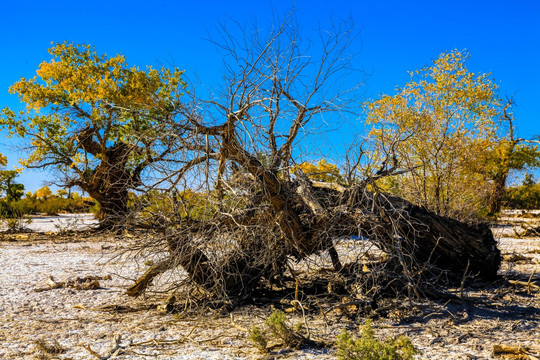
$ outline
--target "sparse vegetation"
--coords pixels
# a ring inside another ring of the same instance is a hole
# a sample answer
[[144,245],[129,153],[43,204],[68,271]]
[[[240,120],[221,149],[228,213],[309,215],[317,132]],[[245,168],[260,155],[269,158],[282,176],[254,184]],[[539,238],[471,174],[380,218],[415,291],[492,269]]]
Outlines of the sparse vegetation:
[[261,353],[265,353],[269,352],[268,344],[269,344],[271,340],[277,343],[280,348],[286,348],[297,349],[305,346],[320,347],[326,345],[322,343],[311,339],[303,334],[304,330],[302,322],[291,327],[288,323],[286,314],[280,310],[276,310],[266,319],[265,324],[267,330],[262,330],[258,327],[254,326],[249,333],[249,340]]
[[35,354],[35,358],[40,359],[51,359],[53,356],[62,354],[66,351],[64,347],[62,347],[56,339],[50,341],[40,340],[35,340],[34,343],[38,353]]
[[8,231],[13,232],[22,232],[26,231],[28,225],[32,223],[32,219],[28,217],[23,215],[24,216],[18,216],[4,217],[0,216],[0,218],[6,226]]
[[22,198],[15,200],[10,200],[6,198],[0,200],[0,218],[5,219],[22,219],[27,217],[27,215],[43,213],[49,215],[56,215],[62,213],[80,213],[93,212],[96,202],[90,197],[83,198],[77,192],[69,194],[65,193],[60,189],[57,194],[53,194],[46,186],[46,192],[42,188],[36,191],[36,193],[28,192]]
[[[394,93],[364,102],[358,89],[363,79],[354,79],[357,29],[351,21],[337,22],[317,33],[315,40],[303,37],[292,13],[265,26],[222,25],[218,38],[213,40],[224,62],[222,82],[216,90],[185,83],[182,69],[128,66],[124,55],[109,56],[86,44],[56,43],[48,50],[52,58],[39,64],[35,78],[21,78],[8,89],[26,106],[20,110],[14,105],[0,110],[0,127],[31,151],[21,162],[26,168],[52,169],[62,176],[49,183],[65,187],[55,192],[47,185],[32,193],[17,182],[19,169],[7,170],[7,158],[0,153],[0,217],[7,254],[13,251],[18,273],[8,279],[12,283],[32,265],[42,270],[49,264],[40,257],[52,243],[57,253],[71,251],[71,241],[83,243],[77,249],[109,269],[122,262],[121,279],[110,286],[135,298],[148,293],[136,306],[98,303],[112,291],[99,282],[112,277],[92,275],[62,279],[56,274],[47,276],[46,287],[34,288],[34,299],[18,304],[20,292],[2,292],[17,315],[4,320],[15,324],[18,316],[32,320],[29,307],[41,310],[39,292],[58,298],[80,291],[95,291],[95,299],[71,297],[79,303],[52,304],[76,328],[94,320],[90,317],[72,317],[73,311],[113,311],[116,319],[126,312],[153,310],[152,316],[169,317],[151,337],[119,331],[107,356],[102,343],[80,342],[77,346],[99,359],[136,354],[135,347],[225,344],[226,332],[206,337],[209,313],[217,323],[230,311],[235,335],[269,357],[306,348],[337,353],[338,360],[411,360],[421,354],[408,336],[384,337],[399,330],[392,324],[376,334],[369,318],[358,332],[352,332],[364,317],[400,319],[400,326],[420,319],[427,324],[450,314],[452,325],[467,322],[475,305],[485,305],[484,317],[520,316],[510,330],[524,334],[536,325],[530,311],[536,307],[538,249],[531,245],[522,254],[501,246],[487,220],[494,221],[502,207],[531,209],[540,207],[540,185],[528,174],[522,185],[507,188],[507,179],[512,170],[528,171],[540,166],[540,139],[518,138],[511,99],[503,100],[490,74],[469,71],[467,50],[444,52],[427,66],[411,73],[411,80]],[[70,230],[83,216],[63,216],[55,235],[29,232],[22,234],[32,215],[90,212],[97,213],[101,230],[78,234]],[[365,132],[352,134],[352,144],[330,151],[322,135],[344,122],[360,121]],[[505,218],[499,230],[520,237],[540,235],[539,215],[531,212],[518,219]],[[264,322],[249,329],[234,323],[233,312],[261,304]],[[51,359],[70,351],[55,341],[36,340],[36,358]],[[86,272],[82,259],[56,260],[56,270],[65,263],[71,273]],[[52,329],[65,318],[41,316],[33,324]],[[119,252],[108,264],[95,259],[109,248]],[[198,310],[190,332],[177,325]],[[500,279],[510,269],[526,269],[514,279]],[[528,301],[526,306],[503,305],[520,296]],[[288,312],[302,317],[303,322],[294,323]],[[36,249],[25,252],[17,241]],[[70,191],[80,189],[90,198]]]
[[356,339],[351,336],[350,333],[345,330],[339,335],[336,344],[338,360],[412,360],[419,352],[414,346],[409,338],[403,335],[397,338],[389,338],[384,340],[380,340],[375,337],[374,331],[371,325],[371,320],[367,320],[362,329],[361,337]]
[[528,210],[535,209],[540,209],[540,183],[536,183],[532,175],[531,174],[527,174],[521,185],[508,188],[505,193],[504,202],[503,202],[505,207],[511,209],[524,209]]
[[266,332],[264,332],[259,328],[255,326],[254,326],[250,332],[249,339],[252,344],[262,353],[267,353],[268,351],[268,343],[266,337]]
[[297,348],[305,342],[305,337],[298,332],[292,329],[286,322],[287,318],[285,313],[276,309],[266,320],[266,324],[273,336],[277,339],[281,340],[282,344],[286,347]]

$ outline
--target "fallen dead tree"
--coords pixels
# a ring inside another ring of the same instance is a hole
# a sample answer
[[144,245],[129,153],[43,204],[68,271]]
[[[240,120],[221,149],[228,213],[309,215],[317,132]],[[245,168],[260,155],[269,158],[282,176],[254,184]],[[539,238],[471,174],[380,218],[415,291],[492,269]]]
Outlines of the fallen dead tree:
[[[245,211],[235,216],[223,216],[207,221],[196,221],[185,217],[165,238],[170,249],[170,257],[151,267],[128,291],[129,295],[136,296],[142,293],[154,277],[172,268],[180,266],[188,273],[191,281],[208,292],[233,297],[249,296],[253,290],[260,286],[263,279],[271,281],[283,275],[287,269],[286,264],[288,257],[298,261],[314,254],[329,252],[335,272],[345,271],[334,245],[337,239],[355,235],[369,240],[388,255],[387,266],[392,266],[405,283],[418,285],[422,279],[431,281],[434,275],[444,274],[446,280],[455,282],[467,276],[488,280],[495,280],[500,262],[500,254],[490,229],[485,225],[470,225],[448,218],[444,218],[402,199],[383,194],[370,192],[358,185],[347,187],[335,184],[317,183],[304,179],[303,181],[280,182],[280,189],[289,196],[280,196],[278,201],[268,194],[267,205]],[[227,239],[229,250],[221,258],[210,254],[217,251],[215,238]],[[287,216],[283,216],[283,208],[287,208]],[[205,242],[215,244],[204,247]]]
[[[378,209],[378,215],[373,210],[368,216],[371,221],[366,221],[359,217],[361,235],[370,238],[377,234],[374,239],[380,247],[389,253],[401,251],[411,259],[409,266],[423,264],[435,266],[448,272],[459,279],[466,273],[488,281],[496,279],[501,259],[501,255],[489,226],[485,224],[468,224],[449,218],[443,217],[398,197],[381,194],[365,194],[358,199],[355,207],[361,212],[365,212],[365,208]],[[354,193],[351,198],[355,197]]]
[[[129,295],[138,296],[152,283],[152,279],[171,269],[179,267],[185,271],[187,283],[212,297],[241,300],[248,298],[263,287],[282,286],[285,278],[295,276],[295,264],[315,256],[328,254],[335,274],[371,286],[364,292],[374,296],[373,284],[383,284],[379,288],[421,297],[423,285],[432,284],[435,279],[458,282],[468,276],[491,280],[496,277],[501,256],[489,228],[482,225],[470,225],[436,215],[407,201],[377,191],[376,180],[382,176],[391,176],[407,169],[399,169],[399,159],[390,151],[387,157],[395,163],[389,168],[386,160],[376,174],[364,174],[359,181],[353,176],[362,162],[362,150],[343,181],[317,182],[301,171],[296,171],[298,138],[305,137],[319,127],[323,114],[337,116],[356,100],[335,86],[351,68],[351,58],[347,53],[355,32],[348,26],[321,33],[320,54],[306,56],[311,46],[302,47],[296,26],[288,17],[265,36],[257,30],[238,41],[229,36],[225,28],[220,46],[231,61],[226,67],[225,84],[218,96],[209,100],[200,100],[193,95],[192,103],[176,105],[175,117],[161,120],[173,122],[174,133],[168,135],[181,145],[174,168],[154,169],[162,175],[160,197],[142,206],[140,218],[148,219],[147,226],[163,234],[149,246],[164,247],[169,255],[150,267],[128,290]],[[339,241],[352,236],[370,242],[386,254],[376,271],[362,272],[362,258],[349,259],[346,253],[340,255]]]

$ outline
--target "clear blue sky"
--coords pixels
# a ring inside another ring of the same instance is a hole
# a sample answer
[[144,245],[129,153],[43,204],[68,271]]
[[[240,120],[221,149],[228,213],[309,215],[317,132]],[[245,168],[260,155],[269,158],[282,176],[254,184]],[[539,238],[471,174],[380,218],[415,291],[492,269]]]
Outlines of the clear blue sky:
[[[184,69],[191,78],[196,74],[205,84],[217,83],[220,78],[221,61],[214,47],[206,39],[215,35],[218,21],[228,23],[228,17],[242,22],[257,18],[261,24],[269,19],[272,11],[280,13],[288,10],[294,5],[297,11],[296,15],[305,34],[309,36],[320,21],[323,25],[333,18],[335,22],[350,16],[361,31],[361,41],[355,45],[361,50],[356,65],[369,74],[364,92],[366,98],[374,98],[380,93],[391,93],[396,85],[403,86],[409,79],[407,72],[427,65],[442,52],[457,49],[470,51],[469,69],[475,72],[490,72],[500,87],[502,95],[514,96],[520,136],[527,137],[540,133],[540,0],[414,1],[311,0],[285,1],[173,1],[169,0],[141,1],[68,1],[0,0],[0,106],[20,107],[17,97],[8,94],[8,87],[22,77],[32,77],[41,61],[50,59],[47,49],[54,42],[90,43],[99,51],[112,55],[120,53],[126,56],[129,63],[141,66],[173,64]],[[43,172],[25,172],[19,179],[28,190],[36,190],[49,175]],[[16,165],[17,159],[26,156],[11,148],[15,141],[0,138],[0,152],[8,155],[9,167]]]

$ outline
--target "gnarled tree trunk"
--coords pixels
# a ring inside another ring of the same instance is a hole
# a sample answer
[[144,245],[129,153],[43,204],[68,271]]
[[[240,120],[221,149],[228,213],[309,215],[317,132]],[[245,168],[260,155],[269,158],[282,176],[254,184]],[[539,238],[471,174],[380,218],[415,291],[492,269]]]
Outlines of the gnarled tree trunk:
[[[338,28],[320,33],[320,46],[302,46],[297,31],[298,27],[287,18],[263,37],[260,29],[253,29],[257,36],[247,35],[237,42],[225,32],[225,41],[221,44],[227,63],[223,90],[219,97],[200,101],[194,98],[194,103],[181,109],[183,119],[175,127],[175,137],[185,146],[173,175],[166,175],[175,190],[182,181],[184,189],[200,188],[201,196],[212,198],[207,203],[211,219],[200,217],[194,219],[184,212],[180,221],[171,221],[173,241],[169,241],[170,267],[181,265],[193,282],[215,295],[242,296],[251,292],[265,280],[269,281],[283,272],[288,258],[300,259],[328,251],[336,273],[343,270],[334,242],[343,237],[357,235],[365,237],[390,255],[408,274],[418,274],[423,267],[437,267],[461,279],[466,271],[487,279],[495,278],[500,257],[491,233],[488,228],[471,226],[438,216],[401,199],[369,192],[366,183],[347,186],[326,183],[318,184],[294,172],[298,144],[317,127],[317,120],[330,113],[338,114],[347,109],[347,104],[357,104],[357,97],[343,98],[345,93],[337,85],[352,67],[348,46],[355,36],[352,27]],[[151,278],[168,267],[157,267],[149,270],[132,288],[131,295],[140,294]],[[245,185],[226,182],[227,166],[246,175],[250,182]],[[383,172],[391,176],[398,169],[396,155],[389,154],[395,164]],[[320,54],[311,54],[309,49],[320,49]]]
[[[143,291],[151,278],[174,266],[182,266],[193,282],[208,291],[235,297],[247,295],[259,285],[262,278],[270,279],[283,272],[287,255],[299,259],[326,251],[330,253],[336,271],[341,271],[341,264],[333,243],[335,239],[345,236],[359,235],[373,242],[410,272],[422,273],[421,268],[443,270],[449,279],[460,280],[465,274],[487,280],[495,280],[500,262],[500,254],[490,229],[485,225],[470,225],[434,214],[401,198],[369,192],[362,186],[345,187],[333,184],[312,183],[308,180],[285,181],[274,178],[279,184],[279,192],[268,191],[266,198],[269,204],[266,215],[256,211],[235,218],[225,217],[208,222],[189,223],[189,232],[180,232],[168,242],[172,257],[165,262],[169,265],[159,264],[148,270],[128,291],[129,295],[137,296]],[[259,238],[238,240],[245,246],[239,251],[233,252],[220,266],[194,245],[194,239],[202,234],[209,239],[216,235],[214,229],[233,235],[238,226],[269,228],[274,226],[274,238],[267,240]],[[272,252],[282,253],[279,257],[264,259]],[[272,217],[275,222],[268,222]]]
[[390,253],[396,249],[401,248],[412,266],[432,265],[446,271],[458,279],[462,278],[466,271],[468,275],[475,276],[487,280],[495,280],[501,261],[500,251],[490,229],[487,224],[467,224],[447,217],[443,217],[398,197],[381,194],[370,194],[365,202],[359,202],[357,206],[362,210],[369,208],[379,208],[379,214],[373,214],[372,220],[361,223],[360,234],[367,237],[372,237],[377,234],[374,239],[381,248]]

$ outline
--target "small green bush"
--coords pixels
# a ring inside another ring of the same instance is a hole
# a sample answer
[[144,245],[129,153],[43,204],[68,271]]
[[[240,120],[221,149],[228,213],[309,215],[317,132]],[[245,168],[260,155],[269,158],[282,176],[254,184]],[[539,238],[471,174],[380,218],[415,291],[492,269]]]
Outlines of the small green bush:
[[419,353],[412,343],[409,338],[405,336],[401,336],[397,338],[390,338],[383,341],[379,340],[374,337],[374,332],[371,326],[371,320],[367,320],[363,328],[361,337],[358,339],[353,339],[349,333],[345,330],[338,336],[336,346],[338,351],[337,358],[340,360],[412,360],[415,354]]
[[263,353],[268,353],[268,339],[272,338],[279,341],[283,347],[296,348],[306,345],[314,344],[314,343],[300,333],[304,327],[297,325],[291,328],[287,323],[287,318],[285,313],[279,310],[276,310],[267,318],[265,323],[269,334],[265,331],[263,331],[257,327],[253,327],[249,335],[249,339],[257,349]]
[[288,336],[291,331],[289,327],[285,324],[286,319],[286,315],[284,312],[277,310],[272,313],[266,320],[267,325],[274,336],[281,339],[286,342]]
[[100,205],[97,201],[91,198],[88,198],[84,200],[87,202],[88,208],[88,212],[91,213],[95,214],[99,214],[101,210]]
[[37,210],[35,204],[32,200],[27,198],[24,198],[13,202],[11,202],[11,206],[22,216],[23,215],[29,215],[35,213]]
[[27,230],[27,225],[31,224],[32,220],[28,217],[24,216],[26,217],[19,217],[3,219],[3,221],[6,226],[10,232],[18,232]]
[[267,345],[268,345],[266,337],[266,333],[260,330],[258,327],[254,326],[251,331],[249,337],[249,339],[258,350],[262,353],[267,353],[268,351]]
[[295,348],[299,347],[305,339],[299,332],[292,329],[287,325],[286,320],[286,315],[283,311],[276,310],[267,318],[266,323],[270,331],[274,336],[282,341],[285,346]]
[[58,215],[58,213],[64,210],[66,206],[67,202],[66,200],[61,198],[55,197],[51,197],[44,200],[40,203],[37,206],[37,207],[39,211],[51,216]]
[[21,216],[17,210],[12,204],[13,203],[4,200],[0,200],[0,218],[5,219],[16,218]]
[[7,227],[8,231],[12,232],[21,231],[25,230],[26,226],[31,223],[31,219],[26,215],[31,212],[22,205],[21,200],[17,201],[9,202],[4,200],[0,200],[0,221]]

